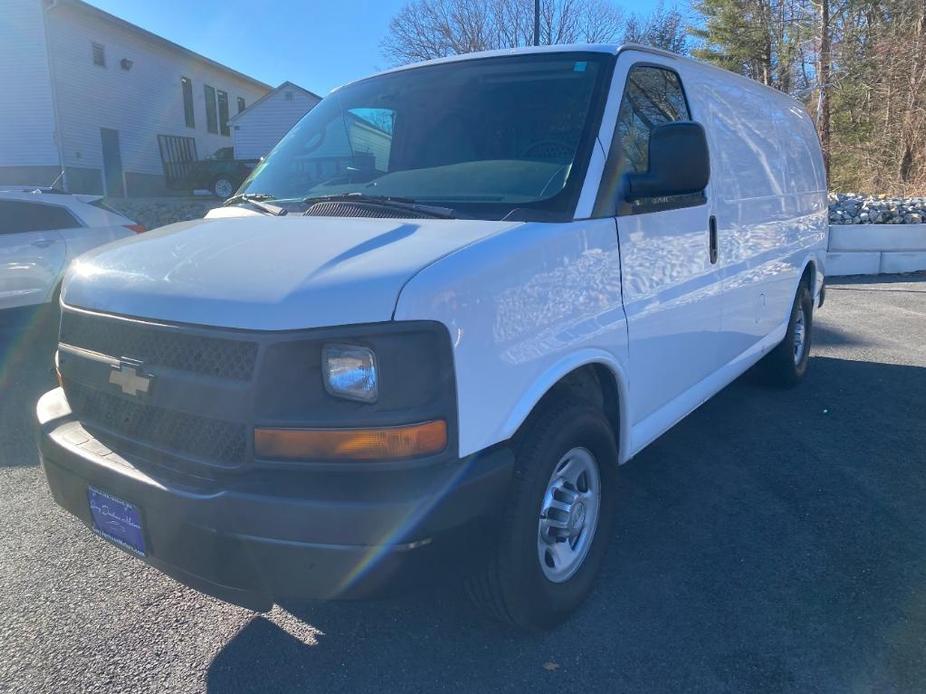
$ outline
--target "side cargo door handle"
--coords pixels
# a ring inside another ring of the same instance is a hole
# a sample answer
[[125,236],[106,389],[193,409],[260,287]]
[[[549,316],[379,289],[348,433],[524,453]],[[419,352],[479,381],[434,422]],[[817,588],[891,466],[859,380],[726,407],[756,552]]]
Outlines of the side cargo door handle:
[[716,217],[712,214],[709,218],[709,256],[711,264],[715,264],[718,259],[718,249],[717,226]]
[[41,248],[45,248],[51,245],[55,242],[54,239],[39,239],[32,242],[33,246]]

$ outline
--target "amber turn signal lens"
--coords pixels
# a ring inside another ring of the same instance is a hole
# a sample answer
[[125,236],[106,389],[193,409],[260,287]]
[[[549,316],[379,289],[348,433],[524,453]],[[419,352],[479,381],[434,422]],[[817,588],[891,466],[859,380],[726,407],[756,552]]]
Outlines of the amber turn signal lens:
[[403,426],[368,429],[277,429],[261,428],[255,429],[255,455],[260,458],[295,460],[389,460],[427,455],[441,452],[447,445],[447,425],[442,419],[429,422]]

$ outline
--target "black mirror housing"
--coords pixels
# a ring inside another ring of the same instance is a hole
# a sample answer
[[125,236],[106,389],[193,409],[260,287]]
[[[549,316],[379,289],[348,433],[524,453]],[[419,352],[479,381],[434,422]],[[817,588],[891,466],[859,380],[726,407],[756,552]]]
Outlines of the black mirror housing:
[[710,173],[709,153],[705,131],[701,124],[689,121],[677,121],[657,126],[651,131],[648,150],[648,170],[644,173],[634,173],[625,175],[624,196],[627,201],[634,201],[639,199],[698,193],[704,191],[709,181]]

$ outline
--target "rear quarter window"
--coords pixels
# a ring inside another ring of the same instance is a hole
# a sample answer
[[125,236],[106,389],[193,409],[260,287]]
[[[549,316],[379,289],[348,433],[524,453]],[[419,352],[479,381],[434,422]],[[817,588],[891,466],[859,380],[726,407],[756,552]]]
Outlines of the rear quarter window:
[[109,213],[114,214],[121,215],[121,213],[117,210],[105,203],[102,198],[86,203],[91,206],[105,211]]
[[27,201],[0,200],[0,233],[17,233],[55,230],[73,228],[81,226],[77,219],[64,207]]

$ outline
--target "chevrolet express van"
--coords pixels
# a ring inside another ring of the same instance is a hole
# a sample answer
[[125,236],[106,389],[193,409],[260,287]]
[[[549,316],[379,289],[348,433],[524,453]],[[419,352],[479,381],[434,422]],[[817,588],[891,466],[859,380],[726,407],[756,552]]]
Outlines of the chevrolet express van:
[[441,574],[464,576],[473,601],[493,615],[520,627],[546,627],[564,619],[589,592],[611,537],[621,465],[756,362],[769,382],[792,386],[807,369],[815,308],[822,304],[827,221],[824,168],[813,124],[798,102],[744,78],[664,52],[632,46],[579,46],[515,50],[454,57],[390,71],[337,89],[303,118],[217,212],[96,250],[73,263],[64,281],[57,366],[61,385],[37,403],[42,463],[55,500],[98,534],[188,585],[257,610],[283,599],[372,595]]

